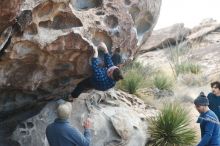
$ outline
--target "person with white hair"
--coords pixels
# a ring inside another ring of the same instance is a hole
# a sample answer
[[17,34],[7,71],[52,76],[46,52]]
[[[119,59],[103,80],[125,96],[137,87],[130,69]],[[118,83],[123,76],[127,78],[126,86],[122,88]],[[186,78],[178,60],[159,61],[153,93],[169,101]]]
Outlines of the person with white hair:
[[88,118],[84,123],[84,129],[85,127],[84,135],[79,132],[80,131],[73,127],[72,127],[68,121],[69,118],[72,110],[72,106],[70,102],[65,102],[61,104],[60,104],[57,109],[57,114],[58,118],[51,124],[47,126],[46,131],[46,136],[50,146],[88,146],[90,145],[91,137],[91,129],[90,131],[91,126],[91,122]]

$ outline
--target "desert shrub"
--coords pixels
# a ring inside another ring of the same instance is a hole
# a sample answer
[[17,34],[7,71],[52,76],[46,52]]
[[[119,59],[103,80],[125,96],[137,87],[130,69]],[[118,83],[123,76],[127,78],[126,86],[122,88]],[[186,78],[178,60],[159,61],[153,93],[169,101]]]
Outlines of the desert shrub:
[[152,73],[152,68],[149,66],[144,66],[140,63],[135,61],[127,65],[123,68],[124,79],[117,84],[117,86],[118,88],[126,91],[132,94],[136,93],[137,90],[147,84],[147,79]]
[[144,81],[144,76],[141,75],[138,71],[139,70],[135,70],[133,69],[131,70],[130,70],[126,73],[124,78],[121,82],[121,86],[122,90],[124,90],[130,93],[131,94],[132,94],[136,93],[137,89],[139,89],[142,85]]
[[201,71],[201,68],[198,64],[190,62],[183,62],[179,64],[175,64],[175,70],[177,75],[182,74],[188,73],[197,74]]
[[195,141],[195,136],[196,138],[195,131],[191,128],[189,127],[190,123],[188,112],[182,107],[174,103],[170,103],[170,104],[165,105],[159,114],[159,115],[151,119],[149,123],[149,132],[151,136],[151,142],[153,146],[187,146],[192,145]]
[[173,85],[173,81],[172,81],[171,77],[168,76],[162,73],[157,73],[154,77],[153,81],[153,85],[160,90],[169,90],[171,89]]

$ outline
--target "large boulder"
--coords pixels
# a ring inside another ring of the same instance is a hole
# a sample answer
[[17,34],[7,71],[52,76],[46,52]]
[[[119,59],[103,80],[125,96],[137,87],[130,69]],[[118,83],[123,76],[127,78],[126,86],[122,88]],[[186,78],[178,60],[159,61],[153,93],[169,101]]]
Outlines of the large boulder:
[[[148,140],[149,136],[147,133],[147,119],[157,114],[157,111],[152,108],[147,108],[143,101],[134,96],[124,93],[125,92],[111,90],[104,92],[99,92],[94,90],[90,92],[83,94],[72,104],[73,108],[71,117],[69,121],[74,127],[79,129],[83,132],[82,122],[89,116],[93,120],[92,135],[92,145],[97,146],[114,146],[118,145],[123,146],[145,146]],[[45,132],[47,125],[53,122],[56,117],[56,102],[52,102],[45,106],[41,113],[19,124],[13,134],[13,139],[18,142],[22,146],[49,146],[46,137]]]
[[92,55],[92,50],[100,41],[104,41],[107,45],[110,52],[114,52],[115,48],[120,47],[122,56],[124,60],[132,58],[137,51],[138,42],[140,42],[147,38],[150,34],[157,21],[161,4],[161,0],[136,0],[132,1],[128,0],[61,0],[4,0],[0,5],[1,10],[0,17],[0,116],[0,143],[6,143],[11,146],[16,144],[10,142],[10,136],[17,124],[19,122],[38,113],[45,104],[42,100],[47,97],[53,95],[54,98],[60,97],[71,92],[71,91],[79,81],[91,74],[89,62]]
[[187,39],[190,40],[194,40],[199,39],[216,30],[220,28],[220,24],[216,24],[211,26],[201,28],[201,29],[196,32],[191,34],[192,35],[187,36]]
[[203,40],[212,44],[219,44],[220,42],[220,28],[216,29],[203,37]]
[[16,17],[20,11],[20,7],[22,0],[1,0],[0,9],[0,33],[10,25],[12,25],[14,22]]
[[[218,33],[218,31],[220,28],[220,22],[219,24],[216,20],[209,18],[210,19],[205,19],[197,26],[192,29],[192,33],[186,38],[190,41],[198,40],[204,37],[207,37],[207,35],[212,36],[213,33],[215,33],[215,30]],[[219,38],[217,33],[216,35],[214,37],[218,39]],[[211,40],[213,40],[210,38],[209,37],[207,41]],[[212,33],[211,35],[208,34]],[[213,43],[215,43],[214,41]]]
[[171,45],[174,45],[179,42],[184,40],[189,33],[190,33],[190,29],[184,27],[184,24],[180,23],[181,24],[175,24],[169,27],[168,27],[153,31],[151,35],[147,41],[143,44],[140,47],[139,53],[142,53],[150,51],[157,49],[162,49],[167,47]]

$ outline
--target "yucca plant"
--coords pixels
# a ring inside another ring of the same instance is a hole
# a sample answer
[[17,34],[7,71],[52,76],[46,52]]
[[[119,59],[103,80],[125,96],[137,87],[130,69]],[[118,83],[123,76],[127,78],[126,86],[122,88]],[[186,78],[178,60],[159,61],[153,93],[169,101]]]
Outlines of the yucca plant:
[[170,90],[172,88],[173,84],[173,83],[172,79],[168,76],[162,73],[159,73],[155,75],[153,81],[154,86],[160,90]]
[[136,93],[137,89],[143,84],[144,80],[144,76],[138,72],[138,70],[133,69],[131,70],[130,70],[127,72],[126,73],[123,80],[122,80],[120,84],[122,85],[120,85],[122,89],[123,90],[124,90],[130,93],[131,94],[132,94]]
[[165,105],[161,111],[156,117],[152,118],[149,122],[149,132],[151,136],[152,140],[152,145],[155,146],[192,146],[195,141],[195,136],[196,138],[195,131],[191,128],[189,126],[190,122],[189,118],[188,113],[185,109],[175,103],[171,103],[166,105]]

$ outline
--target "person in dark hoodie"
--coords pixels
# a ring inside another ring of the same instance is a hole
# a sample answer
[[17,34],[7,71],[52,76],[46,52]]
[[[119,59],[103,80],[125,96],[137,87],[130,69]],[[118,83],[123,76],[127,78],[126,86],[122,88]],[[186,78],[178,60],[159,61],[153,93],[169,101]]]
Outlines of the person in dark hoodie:
[[197,146],[220,146],[220,124],[218,118],[214,112],[210,110],[208,106],[209,104],[208,98],[205,96],[203,92],[200,93],[200,94],[194,101],[195,106],[200,115],[198,118],[197,123],[200,123],[201,135],[201,139]]
[[80,131],[73,127],[72,127],[68,121],[69,118],[72,110],[72,106],[70,102],[65,102],[61,104],[60,104],[57,109],[57,114],[58,118],[51,124],[47,126],[46,131],[46,136],[50,146],[88,146],[90,145],[91,137],[91,122],[88,118],[85,122],[84,124],[85,132],[84,130],[84,135],[79,132]]
[[220,82],[218,81],[213,82],[211,84],[212,92],[208,94],[208,97],[207,95],[209,102],[209,107],[217,116],[220,121]]
[[104,52],[104,66],[100,65],[100,61],[98,57],[98,50],[95,46],[94,49],[94,54],[92,60],[91,66],[92,70],[92,75],[89,77],[83,80],[79,83],[77,85],[73,91],[71,93],[71,97],[68,98],[68,101],[72,101],[73,99],[78,97],[81,93],[89,89],[95,89],[101,91],[105,91],[115,86],[116,82],[122,79],[123,79],[123,77],[122,73],[118,67],[113,64],[111,57],[105,44],[106,43],[101,42],[98,47],[98,48],[103,50]]

